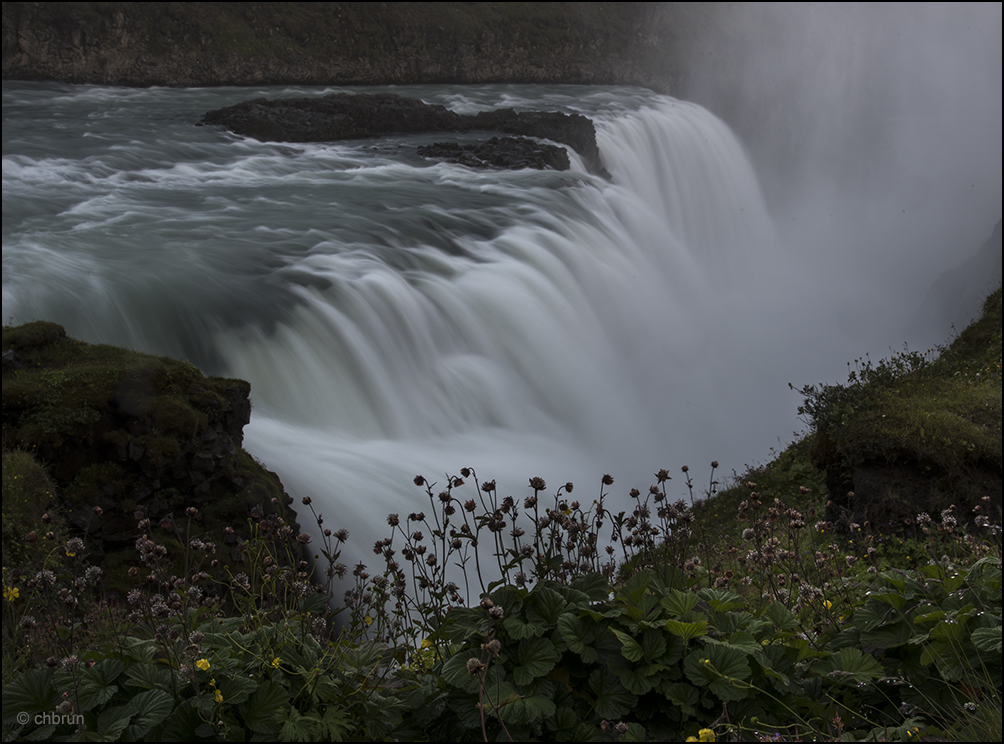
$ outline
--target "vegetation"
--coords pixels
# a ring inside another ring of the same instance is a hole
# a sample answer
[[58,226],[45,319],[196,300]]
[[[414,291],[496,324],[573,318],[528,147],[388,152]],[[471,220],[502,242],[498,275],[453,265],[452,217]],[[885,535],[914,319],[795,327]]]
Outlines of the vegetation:
[[[251,511],[244,540],[230,550],[199,534],[199,510],[192,506],[178,523],[159,524],[137,514],[133,587],[117,601],[107,595],[84,538],[73,532],[43,468],[22,452],[4,453],[4,676],[2,725],[5,739],[212,740],[495,740],[841,740],[1001,740],[1001,608],[1000,497],[981,496],[974,515],[952,504],[936,515],[916,514],[909,525],[836,524],[825,517],[829,495],[824,476],[810,464],[827,435],[853,452],[853,423],[895,390],[908,389],[923,407],[921,384],[943,395],[942,376],[968,380],[976,400],[1000,393],[1000,290],[988,301],[984,318],[997,310],[996,326],[979,322],[934,360],[884,363],[854,375],[847,386],[806,390],[806,407],[816,430],[765,466],[753,468],[721,490],[713,467],[700,501],[689,469],[656,472],[647,492],[631,489],[632,509],[614,514],[606,506],[615,480],[605,475],[597,492],[583,498],[570,482],[552,490],[538,477],[517,497],[466,468],[437,484],[417,475],[429,505],[418,513],[388,516],[389,536],[373,545],[376,565],[347,567],[339,559],[346,532],[324,528],[313,574],[298,552],[309,541],[280,514]],[[981,412],[961,388],[956,393],[959,410]],[[336,586],[342,595],[338,610],[328,603]],[[972,438],[981,459],[994,454]]]

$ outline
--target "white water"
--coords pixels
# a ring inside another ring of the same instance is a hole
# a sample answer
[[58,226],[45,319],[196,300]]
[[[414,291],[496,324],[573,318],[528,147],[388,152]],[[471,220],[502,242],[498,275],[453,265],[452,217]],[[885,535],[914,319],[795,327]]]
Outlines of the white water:
[[[638,89],[509,86],[396,88],[465,112],[502,106],[580,112],[593,118],[611,183],[586,173],[577,161],[571,173],[478,171],[424,161],[413,154],[413,145],[444,137],[415,137],[320,145],[265,144],[194,125],[204,111],[262,95],[322,95],[322,89],[125,90],[87,86],[4,84],[3,311],[5,321],[54,320],[78,338],[189,358],[208,372],[250,379],[255,407],[244,444],[280,476],[295,501],[310,495],[330,526],[349,528],[359,554],[384,533],[385,514],[423,507],[415,474],[438,480],[466,465],[518,497],[535,474],[555,485],[571,480],[591,499],[604,472],[616,476],[615,497],[648,485],[655,470],[689,464],[698,474],[715,458],[728,470],[759,459],[794,430],[796,400],[785,384],[815,381],[868,348],[875,337],[864,330],[853,339],[837,330],[832,317],[841,293],[779,246],[751,166],[730,129],[702,108]],[[867,305],[842,310],[842,317],[868,318]]]

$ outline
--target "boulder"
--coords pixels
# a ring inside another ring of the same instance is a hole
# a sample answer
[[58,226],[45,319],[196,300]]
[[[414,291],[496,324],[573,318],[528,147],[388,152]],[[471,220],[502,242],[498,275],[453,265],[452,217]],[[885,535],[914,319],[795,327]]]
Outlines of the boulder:
[[601,162],[592,121],[582,115],[553,112],[517,112],[510,108],[469,115],[458,114],[440,105],[429,104],[417,99],[391,94],[354,94],[339,93],[321,97],[268,100],[259,98],[207,113],[198,124],[221,126],[237,134],[265,141],[298,142],[321,142],[378,137],[389,133],[422,133],[483,131],[503,133],[549,140],[570,146],[580,155],[591,172],[610,178]]

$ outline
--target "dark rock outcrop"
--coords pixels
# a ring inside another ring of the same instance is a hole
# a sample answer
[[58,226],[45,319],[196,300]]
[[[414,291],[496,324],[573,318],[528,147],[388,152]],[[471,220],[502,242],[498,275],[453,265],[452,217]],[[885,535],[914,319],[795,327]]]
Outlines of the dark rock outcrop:
[[568,170],[570,166],[568,155],[563,149],[524,138],[502,137],[493,137],[486,142],[481,144],[437,143],[417,148],[418,154],[426,158],[435,159],[481,169],[490,168],[521,169],[522,168]]
[[[2,429],[5,446],[30,451],[45,467],[59,488],[60,499],[71,522],[89,535],[101,554],[128,550],[138,537],[137,512],[154,522],[183,520],[189,507],[196,507],[198,515],[194,528],[212,535],[220,545],[235,546],[248,530],[249,511],[257,507],[261,514],[279,514],[295,527],[290,500],[276,475],[266,470],[242,449],[243,429],[250,419],[250,384],[241,380],[205,376],[189,363],[108,346],[87,344],[67,337],[61,325],[41,321],[3,329]],[[235,533],[224,537],[224,527],[231,527]]]
[[552,112],[517,112],[512,109],[501,109],[470,115],[459,114],[440,105],[428,104],[418,99],[386,93],[373,95],[340,93],[321,97],[268,100],[260,98],[207,113],[198,124],[222,126],[235,133],[265,141],[302,142],[318,142],[377,137],[389,133],[415,133],[491,131],[550,140],[571,146],[581,156],[591,171],[609,177],[601,163],[593,123],[585,116]]

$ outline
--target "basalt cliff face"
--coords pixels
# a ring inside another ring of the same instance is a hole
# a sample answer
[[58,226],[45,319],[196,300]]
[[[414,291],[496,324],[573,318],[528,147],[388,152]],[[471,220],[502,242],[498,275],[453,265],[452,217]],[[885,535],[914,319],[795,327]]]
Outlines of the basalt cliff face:
[[673,43],[681,28],[703,25],[710,11],[693,4],[605,3],[3,3],[3,78],[139,86],[155,85],[184,86],[288,84],[378,85],[420,83],[563,83],[640,85],[668,92],[676,83],[679,66],[674,55],[684,45]]

